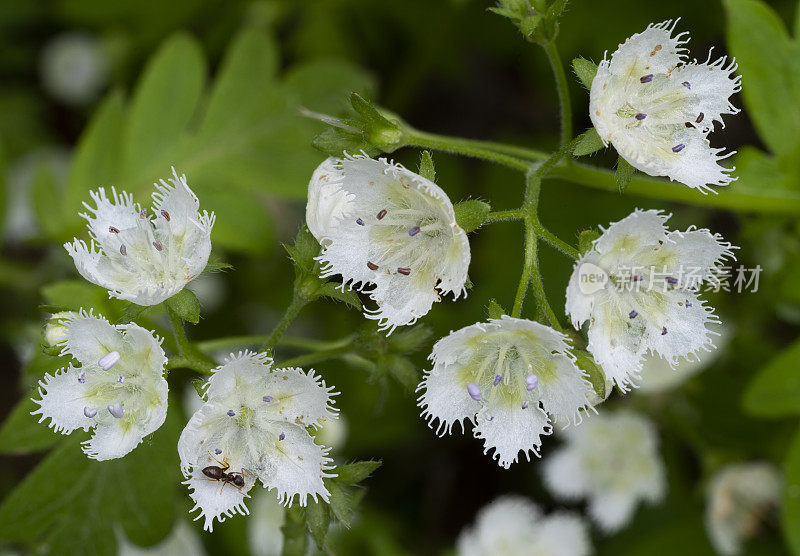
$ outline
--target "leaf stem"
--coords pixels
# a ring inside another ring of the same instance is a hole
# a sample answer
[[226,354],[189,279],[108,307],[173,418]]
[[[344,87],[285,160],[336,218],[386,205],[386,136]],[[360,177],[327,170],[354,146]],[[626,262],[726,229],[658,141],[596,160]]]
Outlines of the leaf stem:
[[563,254],[576,260],[580,258],[580,254],[578,250],[565,242],[556,236],[540,224],[539,225],[536,230],[537,236]]
[[306,299],[300,296],[295,292],[291,301],[284,314],[264,344],[263,351],[272,351],[275,347],[291,323],[297,316],[302,309],[308,302]]
[[551,39],[544,47],[547,56],[554,74],[557,89],[560,108],[561,121],[560,134],[560,144],[562,147],[568,143],[572,136],[572,118],[571,105],[567,77],[555,41]]
[[182,356],[188,353],[193,349],[186,335],[183,323],[178,314],[174,311],[165,303],[163,304],[167,310],[175,339],[178,352],[178,354]]
[[505,221],[523,220],[525,217],[525,213],[523,209],[516,209],[512,210],[490,212],[486,219],[485,223],[489,223]]

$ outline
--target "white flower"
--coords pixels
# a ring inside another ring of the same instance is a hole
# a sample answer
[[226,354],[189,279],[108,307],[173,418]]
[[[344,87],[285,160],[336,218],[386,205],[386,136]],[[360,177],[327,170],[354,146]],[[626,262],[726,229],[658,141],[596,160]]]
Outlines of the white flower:
[[634,167],[650,175],[667,177],[703,191],[715,191],[709,185],[725,185],[733,181],[728,170],[717,163],[731,154],[719,156],[724,149],[711,148],[707,135],[714,129],[714,122],[722,122],[722,115],[738,113],[728,98],[740,89],[740,77],[732,77],[737,65],[723,57],[711,62],[711,53],[706,63],[686,62],[685,33],[672,37],[675,25],[669,20],[658,24],[651,24],[644,32],[634,35],[621,44],[610,60],[602,60],[592,84],[590,95],[590,117],[604,144],[612,143],[620,155]]
[[161,180],[153,196],[152,216],[148,216],[147,210],[134,203],[132,196],[124,192],[119,194],[112,188],[113,200],[108,198],[103,188],[90,194],[97,207],[84,206],[91,212],[82,214],[87,221],[92,239],[89,246],[82,240],[75,239],[64,246],[73,259],[80,274],[89,281],[108,289],[110,296],[147,306],[157,304],[174,295],[201,273],[206,266],[211,249],[210,235],[215,218],[213,213],[198,213],[199,202],[187,184],[185,174],[179,177],[173,168],[172,186]]
[[650,422],[637,414],[625,411],[601,413],[581,426],[564,430],[561,434],[566,444],[544,459],[544,477],[546,485],[554,495],[571,500],[588,499],[588,513],[601,529],[607,532],[616,531],[629,522],[639,501],[657,502],[663,498],[666,488],[664,471],[657,447],[657,433]]
[[650,351],[663,357],[673,368],[678,362],[678,358],[694,356],[702,349],[708,351],[714,348],[711,336],[718,334],[707,329],[706,324],[720,324],[712,309],[699,299],[697,291],[703,283],[719,284],[720,265],[726,257],[733,258],[732,246],[707,230],[690,228],[684,232],[666,230],[665,222],[670,216],[654,210],[637,211],[609,227],[594,243],[592,248],[577,261],[566,292],[566,309],[576,330],[588,320],[588,349],[607,376],[613,379],[621,391],[625,392],[640,379],[639,373],[645,354]]
[[40,73],[44,89],[58,100],[73,105],[84,105],[95,99],[107,81],[109,70],[109,58],[97,37],[81,32],[72,32],[57,36],[46,44],[42,52],[40,62]]
[[283,548],[283,533],[281,529],[285,522],[285,509],[276,498],[266,491],[254,494],[252,502],[252,514],[247,526],[247,536],[249,551],[255,556],[281,556]]
[[45,327],[44,337],[45,343],[49,346],[53,347],[65,341],[66,337],[67,328],[63,321],[77,316],[73,311],[64,311],[52,314]]
[[484,556],[515,555],[544,556],[584,556],[591,552],[587,527],[582,519],[570,513],[562,512],[544,516],[536,505],[527,499],[519,496],[510,495],[499,498],[480,510],[475,525],[462,531],[458,538],[457,549],[458,556]]
[[41,400],[33,400],[41,406],[31,414],[41,414],[40,422],[47,418],[51,419],[49,425],[57,432],[68,434],[81,427],[85,432],[94,427],[92,438],[85,442],[83,450],[91,459],[104,460],[122,457],[132,451],[145,437],[158,429],[166,418],[168,386],[163,374],[167,359],[161,347],[161,340],[151,332],[133,323],[114,326],[103,318],[81,310],[78,314],[60,322],[67,328],[62,354],[71,356],[80,363],[79,367],[69,366],[58,371],[54,375],[46,374],[40,385]]
[[423,390],[418,405],[423,408],[422,415],[433,429],[433,422],[438,419],[437,434],[451,433],[453,425],[458,422],[464,431],[464,419],[474,424],[474,437],[484,439],[484,453],[494,450],[493,458],[505,469],[518,460],[520,450],[528,460],[530,451],[538,456],[542,436],[552,433],[551,420],[580,423],[580,411],[591,408],[588,398],[592,389],[583,372],[576,365],[566,336],[544,325],[526,320],[505,316],[458,330],[436,343],[429,358],[433,361],[433,368],[427,372],[417,390]]
[[[191,496],[205,521],[205,529],[212,530],[214,517],[223,522],[225,517],[248,512],[243,500],[259,478],[264,488],[275,489],[281,502],[289,506],[297,495],[301,506],[306,505],[309,495],[316,501],[318,496],[327,502],[329,493],[323,482],[332,460],[327,456],[329,449],[316,445],[306,428],[319,426],[321,420],[337,418],[331,398],[335,393],[312,370],[307,373],[298,368],[272,369],[272,360],[264,353],[241,352],[214,370],[207,384],[207,401],[192,417],[182,433],[178,445],[182,470],[192,491]],[[203,471],[212,465],[220,472],[224,471],[230,480],[226,482]]]
[[708,533],[714,547],[719,554],[732,555],[741,553],[743,541],[755,535],[769,513],[777,511],[780,503],[780,496],[783,481],[780,472],[772,464],[764,462],[751,462],[728,465],[714,475],[709,483],[705,520]]
[[306,218],[309,229],[323,247],[319,260],[323,263],[322,277],[341,274],[345,284],[359,288],[374,284],[368,295],[379,305],[376,310],[366,312],[367,317],[379,320],[382,328],[391,329],[413,323],[429,311],[433,303],[441,299],[440,294],[452,293],[455,299],[466,293],[465,284],[470,257],[470,251],[466,233],[457,225],[452,204],[444,191],[432,182],[402,167],[382,159],[374,160],[363,155],[341,159],[328,159],[317,168],[309,184]]

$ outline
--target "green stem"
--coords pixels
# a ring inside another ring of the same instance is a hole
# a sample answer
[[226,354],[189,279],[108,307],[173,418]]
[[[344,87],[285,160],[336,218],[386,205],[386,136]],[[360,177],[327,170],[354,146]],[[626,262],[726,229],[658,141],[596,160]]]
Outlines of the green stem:
[[521,149],[515,154],[508,153],[515,151],[514,146],[503,150],[507,152],[501,152],[492,148],[493,143],[438,135],[404,127],[406,145],[452,153],[491,161],[525,172],[530,168],[531,164],[524,160],[524,154],[530,154],[527,149]]
[[556,249],[567,256],[575,259],[579,259],[580,255],[579,251],[562,240],[541,225],[539,225],[536,230],[537,236]]
[[264,344],[263,351],[272,351],[279,341],[292,321],[294,320],[302,309],[307,303],[309,302],[295,293],[290,304],[279,322]]
[[191,352],[192,351],[192,347],[186,335],[183,323],[178,314],[174,311],[165,303],[165,306],[167,310],[172,327],[176,343],[178,354],[182,356]]
[[[200,350],[207,353],[221,350],[232,347],[261,345],[265,343],[269,337],[268,335],[242,335],[236,336],[225,337],[199,342],[196,345]],[[278,345],[283,346],[311,350],[319,350],[328,349],[340,345],[343,339],[328,341],[324,341],[304,338],[283,336],[278,342]]]
[[506,221],[523,220],[525,217],[525,213],[523,209],[514,209],[516,210],[511,210],[490,212],[485,221],[487,223]]
[[568,83],[565,71],[555,41],[549,41],[544,48],[554,74],[557,88],[561,115],[560,144],[562,147],[568,143],[572,136],[572,117]]
[[526,219],[525,234],[525,247],[524,264],[522,274],[517,289],[511,316],[516,318],[520,318],[525,295],[527,291],[536,260],[537,238],[533,226],[530,225],[529,219]]
[[349,342],[343,345],[302,355],[282,361],[278,364],[282,367],[301,367],[335,357],[351,350],[353,346],[351,340]]

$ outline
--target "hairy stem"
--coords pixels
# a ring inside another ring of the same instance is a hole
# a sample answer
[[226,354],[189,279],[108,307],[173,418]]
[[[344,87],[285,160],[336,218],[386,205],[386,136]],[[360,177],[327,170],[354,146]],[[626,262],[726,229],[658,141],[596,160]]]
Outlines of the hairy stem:
[[284,334],[291,323],[297,316],[302,308],[309,302],[295,293],[283,316],[265,342],[263,347],[263,351],[272,351]]
[[561,118],[560,137],[560,144],[562,147],[568,143],[572,136],[572,117],[568,83],[565,71],[555,41],[549,41],[544,48],[553,71],[557,87]]

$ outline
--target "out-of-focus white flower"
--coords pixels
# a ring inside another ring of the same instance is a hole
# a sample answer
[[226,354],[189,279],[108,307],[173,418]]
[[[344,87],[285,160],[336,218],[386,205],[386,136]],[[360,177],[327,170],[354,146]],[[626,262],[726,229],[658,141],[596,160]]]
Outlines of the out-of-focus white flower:
[[157,304],[176,294],[201,273],[206,266],[211,249],[210,235],[215,219],[214,213],[200,212],[198,199],[187,185],[185,175],[178,176],[173,167],[172,186],[161,180],[153,196],[152,217],[125,192],[118,193],[112,188],[113,201],[107,197],[104,188],[90,194],[97,207],[83,203],[91,213],[81,214],[87,220],[92,240],[89,246],[82,240],[75,239],[64,246],[73,259],[80,274],[89,281],[108,289],[110,296],[146,306]]
[[427,372],[417,390],[422,390],[418,405],[423,408],[422,416],[432,425],[438,419],[437,434],[451,433],[453,425],[458,422],[464,430],[464,419],[474,424],[474,437],[484,439],[484,453],[494,450],[493,458],[506,469],[516,461],[521,450],[529,460],[529,452],[538,455],[542,435],[552,433],[551,420],[580,422],[580,411],[591,408],[588,398],[592,388],[585,375],[576,365],[566,336],[543,324],[505,316],[473,325],[452,333],[435,344],[430,358],[434,367]]
[[109,70],[108,57],[99,42],[94,36],[80,32],[70,32],[55,37],[46,44],[41,54],[40,65],[40,73],[43,85],[47,92],[60,101],[74,105],[84,105],[95,99],[106,83]]
[[247,528],[248,545],[253,556],[281,556],[283,548],[283,533],[281,529],[285,522],[285,509],[274,496],[267,492],[259,492],[253,495],[251,517],[248,522]]
[[634,167],[650,175],[668,177],[704,192],[715,190],[709,185],[726,185],[735,179],[717,162],[733,153],[721,156],[722,149],[711,148],[707,135],[714,129],[714,122],[723,122],[722,115],[739,112],[730,102],[729,97],[740,90],[740,78],[733,75],[737,66],[723,57],[711,63],[711,52],[706,63],[686,62],[686,32],[673,37],[675,24],[671,20],[648,26],[646,30],[629,38],[615,51],[610,60],[602,60],[592,84],[590,95],[590,117],[604,144],[612,143],[620,155]]
[[479,511],[475,525],[462,531],[458,538],[457,549],[458,556],[493,556],[508,555],[551,556],[581,556],[589,554],[591,550],[588,531],[585,522],[579,517],[571,513],[559,512],[544,517],[540,509],[531,501],[520,496],[508,495],[498,499]]
[[[332,461],[327,455],[329,449],[315,443],[306,428],[318,427],[322,419],[336,419],[336,411],[332,406],[333,388],[327,386],[312,370],[307,373],[298,368],[273,369],[271,359],[264,353],[241,352],[213,371],[207,386],[207,401],[192,417],[182,433],[178,445],[182,469],[200,517],[205,517],[205,529],[212,530],[214,517],[220,521],[237,513],[246,514],[245,497],[258,478],[266,489],[276,490],[280,502],[289,506],[298,495],[300,505],[305,506],[310,495],[316,502],[318,496],[327,502],[329,493],[323,482]],[[205,472],[211,465],[231,478],[226,482]]]
[[719,334],[708,329],[707,324],[720,324],[711,307],[706,306],[696,293],[703,283],[719,284],[720,264],[728,257],[734,258],[731,244],[707,230],[690,228],[684,232],[667,230],[665,223],[669,216],[655,210],[637,211],[609,227],[594,243],[592,248],[577,261],[566,292],[566,309],[576,330],[588,320],[588,349],[605,373],[624,392],[639,381],[644,356],[649,351],[661,356],[674,368],[680,358],[697,357],[700,350],[710,351],[714,346],[711,336]]
[[466,233],[456,224],[453,206],[445,192],[431,181],[385,159],[374,160],[363,155],[341,159],[328,159],[317,168],[309,184],[306,218],[309,229],[323,247],[319,260],[323,263],[322,277],[341,274],[346,285],[361,288],[373,283],[368,295],[378,304],[377,310],[365,312],[366,317],[379,320],[382,328],[392,330],[396,327],[412,324],[429,311],[433,303],[441,299],[440,294],[452,293],[455,299],[466,292],[465,285],[470,257],[470,251]]
[[121,530],[117,533],[118,549],[117,556],[204,556],[206,552],[199,536],[192,526],[183,520],[177,520],[171,533],[159,543],[150,547],[140,547],[130,542]]
[[716,361],[730,338],[726,326],[719,326],[719,338],[715,341],[716,349],[706,354],[700,359],[684,359],[672,368],[664,359],[651,354],[645,356],[640,374],[639,392],[646,394],[657,394],[669,391],[679,386],[692,377],[704,370]]
[[566,444],[547,457],[544,462],[544,477],[546,485],[555,496],[571,500],[587,498],[589,515],[603,531],[610,532],[618,530],[630,521],[638,502],[642,500],[653,503],[661,500],[665,494],[666,484],[663,466],[657,447],[657,433],[651,422],[636,414],[625,411],[603,412],[581,426],[564,430],[560,435],[564,438]]
[[61,311],[63,312],[53,313],[45,326],[44,339],[46,344],[52,347],[64,342],[67,337],[67,327],[63,320],[68,320],[77,316],[73,311]]
[[81,310],[78,314],[60,321],[67,328],[62,354],[71,356],[80,363],[79,367],[69,366],[58,371],[54,375],[46,374],[40,385],[41,400],[33,400],[41,406],[31,414],[41,415],[40,422],[49,417],[49,425],[57,432],[68,434],[81,427],[85,432],[94,427],[92,438],[85,442],[83,450],[90,458],[101,460],[118,458],[127,454],[162,425],[166,417],[168,386],[163,374],[167,359],[161,347],[161,340],[151,332],[133,323],[114,326],[103,318]]
[[345,444],[348,434],[348,422],[344,415],[339,414],[336,420],[323,419],[320,423],[320,427],[313,433],[314,439],[326,446],[330,446],[335,451],[340,450]]
[[707,500],[705,520],[708,533],[715,550],[720,554],[733,555],[741,553],[743,541],[755,536],[763,522],[767,521],[770,513],[776,512],[779,506],[783,478],[775,466],[766,462],[750,462],[729,465],[717,472],[711,479],[707,492]]

